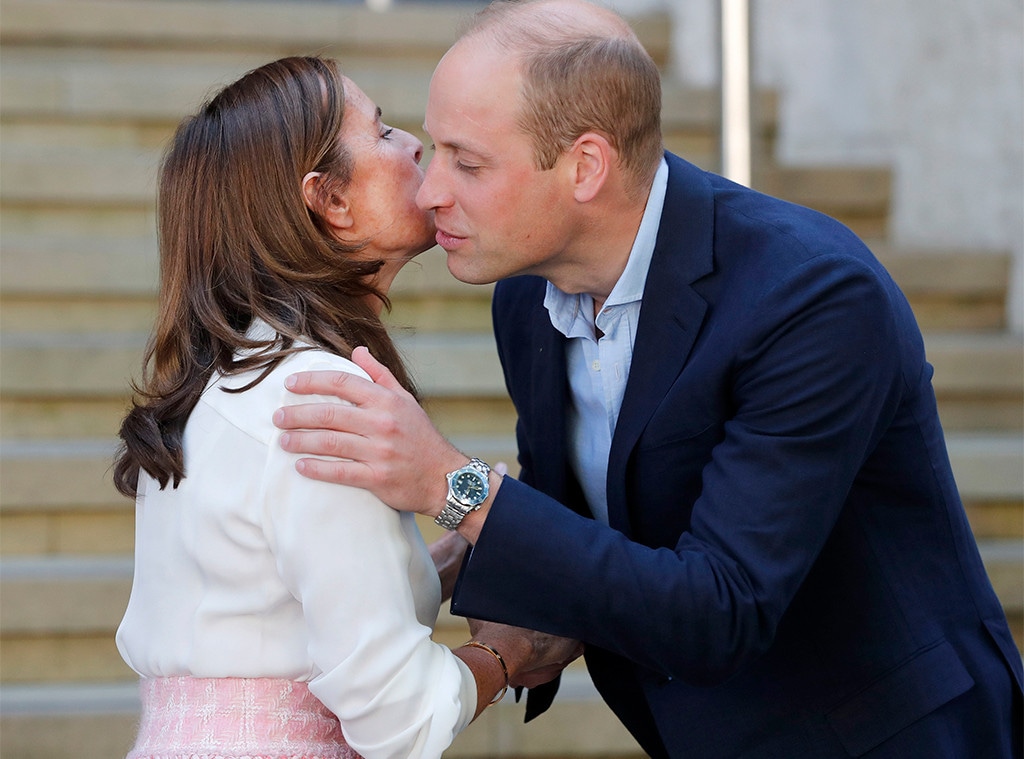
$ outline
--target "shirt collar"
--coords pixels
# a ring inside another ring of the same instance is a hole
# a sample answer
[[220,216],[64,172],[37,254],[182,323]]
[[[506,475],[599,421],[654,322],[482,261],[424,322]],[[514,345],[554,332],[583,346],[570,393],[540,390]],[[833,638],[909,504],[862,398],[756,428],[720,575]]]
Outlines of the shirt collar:
[[[642,219],[625,267],[605,303],[605,308],[641,301],[655,245],[667,189],[668,165],[663,157],[654,178]],[[554,327],[568,337],[582,336],[593,333],[593,301],[589,294],[566,294],[548,281],[544,303]]]

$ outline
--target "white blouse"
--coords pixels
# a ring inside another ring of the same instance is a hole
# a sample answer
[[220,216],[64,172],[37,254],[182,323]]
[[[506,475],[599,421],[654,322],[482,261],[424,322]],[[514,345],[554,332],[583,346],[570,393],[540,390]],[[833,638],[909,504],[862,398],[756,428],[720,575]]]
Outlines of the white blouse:
[[117,634],[118,649],[129,666],[142,676],[269,677],[308,682],[310,690],[338,716],[346,739],[363,757],[439,757],[475,714],[476,683],[468,667],[447,648],[430,640],[440,604],[440,585],[435,568],[412,515],[395,512],[367,491],[307,479],[293,469],[298,457],[281,450],[271,418],[277,407],[322,401],[340,403],[339,398],[291,394],[282,384],[287,374],[308,369],[335,369],[367,376],[352,362],[320,350],[291,355],[257,386],[242,393],[225,393],[221,387],[241,387],[257,375],[215,376],[189,418],[184,435],[185,477],[177,488],[163,488],[144,472],[140,478],[136,512],[135,574],[130,600]]

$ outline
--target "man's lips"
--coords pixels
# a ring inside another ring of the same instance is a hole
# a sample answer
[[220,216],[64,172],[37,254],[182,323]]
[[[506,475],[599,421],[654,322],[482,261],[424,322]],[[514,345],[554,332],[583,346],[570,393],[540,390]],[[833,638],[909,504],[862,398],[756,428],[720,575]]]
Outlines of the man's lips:
[[446,249],[449,249],[458,245],[464,238],[456,236],[448,232],[438,228],[435,237],[437,244]]

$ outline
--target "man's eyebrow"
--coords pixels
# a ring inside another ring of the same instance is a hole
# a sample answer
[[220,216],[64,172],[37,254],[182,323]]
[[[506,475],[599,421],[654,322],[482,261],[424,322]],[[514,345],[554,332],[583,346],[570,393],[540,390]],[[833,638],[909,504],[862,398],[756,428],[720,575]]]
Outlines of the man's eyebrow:
[[380,106],[377,106],[375,112],[375,118],[378,122],[382,120],[382,110]]
[[[433,146],[441,145],[454,151],[469,153],[478,156],[482,156],[486,155],[479,150],[459,142],[451,141],[441,141],[433,140],[432,143]],[[424,130],[429,136],[429,133],[424,126]]]

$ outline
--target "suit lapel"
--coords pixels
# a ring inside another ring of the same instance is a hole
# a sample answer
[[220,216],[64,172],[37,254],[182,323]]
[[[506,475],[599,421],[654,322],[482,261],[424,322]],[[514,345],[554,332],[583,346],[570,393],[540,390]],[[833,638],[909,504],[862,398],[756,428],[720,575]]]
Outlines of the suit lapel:
[[612,526],[629,534],[629,516],[626,498],[626,468],[629,457],[640,435],[685,364],[703,321],[708,304],[690,285],[713,270],[712,249],[714,218],[712,189],[702,171],[670,154],[665,154],[669,164],[668,187],[654,252],[645,286],[629,377],[611,446],[607,484],[609,518]]

